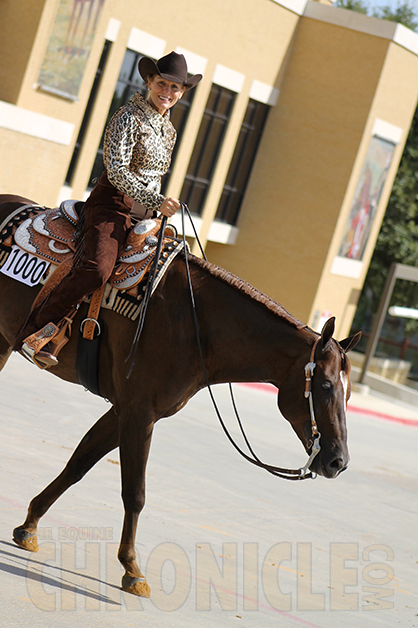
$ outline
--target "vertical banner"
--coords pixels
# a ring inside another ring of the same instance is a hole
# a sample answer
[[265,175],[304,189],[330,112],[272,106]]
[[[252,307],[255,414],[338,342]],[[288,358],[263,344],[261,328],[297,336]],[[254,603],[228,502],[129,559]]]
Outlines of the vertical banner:
[[395,144],[374,135],[371,139],[354,197],[339,249],[338,256],[361,261],[370,233],[390,166],[392,162]]
[[40,71],[38,81],[39,86],[45,91],[76,100],[89,56],[96,29],[105,0],[60,0],[54,23]]

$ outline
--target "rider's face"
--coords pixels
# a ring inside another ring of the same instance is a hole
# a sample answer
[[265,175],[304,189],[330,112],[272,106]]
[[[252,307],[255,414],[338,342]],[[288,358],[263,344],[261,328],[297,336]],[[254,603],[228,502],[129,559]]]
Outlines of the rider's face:
[[165,79],[158,75],[154,75],[152,78],[148,79],[148,99],[155,109],[162,115],[164,115],[166,111],[173,107],[182,96],[185,90],[183,85]]

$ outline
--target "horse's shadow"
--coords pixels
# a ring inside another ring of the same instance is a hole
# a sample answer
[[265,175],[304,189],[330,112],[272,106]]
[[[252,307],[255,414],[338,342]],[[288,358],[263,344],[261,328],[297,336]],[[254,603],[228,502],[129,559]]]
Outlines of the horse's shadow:
[[[116,606],[122,606],[121,604],[102,594],[93,592],[80,587],[75,584],[67,582],[61,577],[54,578],[50,575],[46,575],[38,571],[30,571],[30,560],[27,559],[24,566],[5,563],[0,561],[0,570],[25,579],[35,581],[61,590],[70,592],[73,594],[78,594],[96,601]],[[82,573],[83,579],[92,581],[120,591],[120,587],[111,584],[98,578]],[[48,569],[80,577],[79,573],[48,563]],[[16,554],[0,549],[0,555],[11,558],[15,560],[21,558]],[[11,543],[4,541],[0,541],[1,544],[16,550],[18,547]],[[42,566],[42,563],[33,563],[33,566]]]

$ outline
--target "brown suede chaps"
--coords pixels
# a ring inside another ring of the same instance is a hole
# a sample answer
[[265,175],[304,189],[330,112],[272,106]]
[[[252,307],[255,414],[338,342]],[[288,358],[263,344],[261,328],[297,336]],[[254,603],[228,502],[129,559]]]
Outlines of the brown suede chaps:
[[84,223],[78,241],[78,246],[71,271],[52,291],[41,304],[32,311],[16,339],[14,350],[20,350],[23,340],[50,322],[56,324],[86,297],[105,284],[111,275],[120,250],[124,243],[127,231],[131,225],[130,213],[133,203],[132,199],[117,190],[109,181],[105,172],[104,172],[84,205]]

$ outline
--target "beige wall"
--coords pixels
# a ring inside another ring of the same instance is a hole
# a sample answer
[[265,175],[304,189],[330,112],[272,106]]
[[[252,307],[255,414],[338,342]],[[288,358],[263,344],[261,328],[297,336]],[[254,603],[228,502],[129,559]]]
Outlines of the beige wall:
[[[9,75],[10,83],[7,94],[13,94],[13,98],[0,95],[0,99],[14,103],[17,109],[16,113],[24,122],[26,112],[44,115],[51,118],[51,125],[56,121],[72,124],[74,129],[69,142],[65,144],[54,141],[54,132],[49,133],[50,139],[40,139],[31,136],[31,128],[28,133],[14,133],[10,130],[0,129],[0,139],[2,150],[2,161],[7,156],[7,166],[0,171],[0,190],[27,196],[43,204],[56,204],[60,189],[64,181],[98,62],[103,47],[105,26],[102,15],[79,94],[79,99],[75,102],[43,92],[37,86],[37,80],[58,6],[59,0],[34,0],[29,3],[17,0],[16,20],[12,19],[8,36],[14,43],[14,49],[20,49],[16,44],[17,38],[25,40],[25,28],[28,35],[28,45],[24,45],[25,57],[20,53],[17,65],[11,60],[10,66],[14,71]],[[19,73],[14,73],[15,67],[19,68]],[[6,0],[6,4],[12,4],[11,0]],[[36,128],[36,121],[30,125]]]
[[389,41],[303,17],[294,42],[291,56],[277,106],[271,111],[246,196],[239,223],[240,231],[236,245],[232,247],[212,243],[208,245],[209,258],[239,274],[283,304],[303,320],[308,320],[353,167],[386,56]]
[[[0,44],[2,63],[0,71],[0,149],[2,157],[0,191],[24,195],[46,205],[55,205],[60,194],[106,37],[113,40],[70,190],[64,190],[68,197],[83,198],[92,167],[132,29],[139,29],[159,45],[162,55],[179,46],[204,63],[204,81],[198,86],[167,192],[177,197],[180,193],[214,74],[222,66],[242,77],[229,125],[202,213],[200,232],[209,259],[251,282],[311,325],[317,312],[330,311],[338,316],[338,334],[344,336],[349,328],[417,100],[418,45],[412,33],[401,31],[393,24],[331,7],[325,2],[308,2],[302,16],[303,2],[286,0],[287,8],[271,0],[216,0],[209,2],[175,3],[170,0],[106,0],[76,102],[40,91],[36,83],[60,0],[1,0],[0,16],[9,26]],[[376,118],[402,130],[359,277],[334,276],[331,271]],[[238,238],[234,246],[207,241],[254,80],[281,91],[277,105],[272,106],[240,214]],[[27,113],[47,117],[46,133],[38,135],[23,125]],[[22,123],[22,129],[8,124],[8,115]],[[410,46],[402,47],[406,32]]]
[[[157,21],[155,1],[127,2],[123,0],[109,0],[105,3],[79,93],[79,99],[75,102],[43,92],[35,86],[60,0],[37,0],[34,4],[38,11],[37,20],[31,12],[30,25],[22,23],[28,34],[26,55],[18,65],[21,72],[10,72],[10,92],[15,98],[8,98],[6,92],[3,99],[14,103],[22,108],[74,124],[74,131],[67,147],[58,149],[47,142],[38,143],[37,157],[45,170],[52,174],[52,184],[49,176],[32,181],[29,192],[41,202],[56,202],[66,174],[104,43],[109,19],[120,21],[119,32],[112,46],[81,152],[70,192],[73,197],[83,198],[132,28],[137,28],[165,41],[164,54],[179,46],[207,59],[205,82],[199,87],[170,185],[169,194],[179,195],[216,66],[220,64],[246,75],[244,87],[229,128],[218,176],[212,189],[209,211],[214,213],[245,107],[246,95],[254,79],[273,85],[283,64],[299,16],[270,0],[230,0],[226,2],[194,3],[187,7],[187,23],[192,24],[192,28],[184,28],[185,14],[171,0],[160,0]],[[26,194],[27,184],[22,185],[21,173],[12,160],[7,172],[0,173],[0,187]],[[17,16],[24,12],[20,2],[5,1],[10,9],[10,46],[16,35],[23,37]],[[16,143],[21,146],[23,138],[17,137]],[[17,10],[12,15],[11,8],[16,5]]]
[[[330,245],[318,290],[312,305],[309,321],[313,320],[316,311],[332,311],[337,317],[340,336],[348,334],[355,311],[359,294],[366,275],[397,170],[418,98],[418,81],[411,81],[411,76],[418,75],[418,57],[409,53],[401,47],[390,42],[380,78],[359,149],[333,238]],[[345,224],[350,210],[351,203],[369,144],[376,119],[382,120],[402,130],[401,138],[396,148],[394,156],[383,191],[368,243],[363,257],[361,273],[357,279],[330,273],[333,260],[338,251]]]
[[[19,195],[46,206],[55,206],[57,192],[66,173],[66,167],[65,158],[67,150],[64,146],[4,129],[0,129],[0,149],[1,161],[0,184],[1,194],[14,194]],[[13,179],[8,180],[4,174],[4,170],[13,172]]]
[[0,39],[0,100],[16,104],[20,90],[21,85],[31,53],[34,40],[36,36],[45,0],[2,0],[0,4],[0,22],[2,26],[2,31]]
[[[113,17],[120,20],[123,4],[123,19],[117,40],[114,44],[100,91],[100,95],[83,149],[73,188],[74,193],[79,196],[84,192],[91,169],[91,164],[102,133],[117,77],[123,60],[132,26],[146,32],[165,41],[165,54],[179,46],[207,60],[204,82],[199,86],[187,127],[176,162],[168,193],[177,196],[180,192],[211,85],[211,78],[218,63],[246,75],[243,96],[249,91],[253,79],[269,84],[274,85],[298,21],[299,16],[268,0],[231,0],[227,2],[193,3],[187,8],[187,21],[193,28],[184,28],[184,14],[178,10],[178,5],[166,0],[161,0],[158,23],[155,18],[155,3],[149,0],[139,3],[113,2],[108,8],[107,18]],[[241,123],[245,102],[237,105],[228,132],[231,138],[225,142],[226,160],[231,152]],[[221,165],[222,173],[216,191],[219,195],[228,164]],[[217,199],[210,204],[216,211]]]

